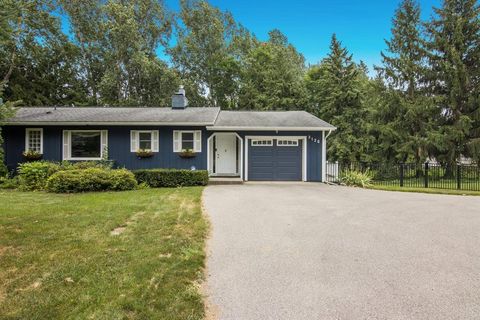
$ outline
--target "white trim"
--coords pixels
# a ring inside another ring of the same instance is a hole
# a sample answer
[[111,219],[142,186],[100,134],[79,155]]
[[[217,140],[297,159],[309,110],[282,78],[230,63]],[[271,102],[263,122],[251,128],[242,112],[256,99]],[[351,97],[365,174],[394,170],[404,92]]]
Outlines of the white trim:
[[[63,160],[85,161],[102,160],[104,155],[104,151],[105,147],[108,148],[108,130],[104,130],[100,129],[96,130],[78,130],[75,129],[71,130],[63,130],[62,134],[65,139],[65,133],[67,133],[67,141],[63,141],[63,151],[62,149]],[[72,146],[71,141],[72,132],[96,132],[100,133],[100,157],[85,158],[83,157],[71,157],[71,151]],[[66,145],[68,148],[67,152],[68,156],[66,158],[64,149]]]
[[240,178],[243,179],[244,174],[243,165],[244,167],[243,147],[244,145],[243,140],[239,134],[235,132],[228,133],[218,132],[214,132],[207,140],[207,169],[209,173],[210,177],[214,175],[213,170],[211,157],[212,157],[213,150],[211,150],[211,141],[216,135],[227,134],[234,134],[240,141],[240,166],[239,164],[240,170]]
[[286,127],[288,126],[282,127],[267,127],[261,126],[257,127],[239,126],[218,126],[212,125],[214,126],[207,126],[206,129],[210,131],[210,130],[227,131],[256,131],[329,131],[336,130],[336,127]]
[[[264,139],[251,139],[251,146],[260,147],[264,147],[273,146],[273,139],[266,138]],[[265,142],[267,143],[264,143]]]
[[322,144],[321,153],[322,151],[321,157],[322,161],[321,168],[321,173],[322,171],[321,178],[322,182],[326,182],[326,142],[325,131],[322,131]]
[[[200,130],[174,130],[173,133],[173,152],[175,153],[182,152],[183,148],[182,134],[185,133],[192,133],[193,135],[193,148],[194,152],[198,153],[202,152],[202,131]],[[177,138],[179,138],[179,148],[175,148],[175,135],[178,134]],[[199,139],[196,139],[196,136],[199,136]]]
[[217,134],[215,133],[214,133],[207,138],[207,170],[210,176],[213,172],[212,162],[211,159],[213,149],[212,151],[211,149],[211,142],[212,138]]
[[30,149],[30,145],[29,136],[30,132],[35,131],[39,131],[40,133],[40,149],[39,153],[42,154],[43,154],[43,128],[26,128],[25,131],[25,150],[23,151],[29,151]]
[[64,121],[54,122],[52,121],[48,122],[32,121],[27,122],[8,122],[3,125],[8,126],[17,126],[21,125],[32,126],[74,126],[78,125],[85,126],[106,126],[104,125],[113,126],[176,126],[211,126],[214,124],[211,122],[140,122],[118,121],[114,121],[110,122],[106,121],[100,122],[92,122],[70,121],[72,122]]
[[302,145],[303,151],[302,155],[303,159],[303,166],[302,171],[303,177],[303,181],[307,181],[307,160],[308,152],[307,154],[308,142],[307,137],[305,137],[304,136]]
[[150,133],[150,138],[151,148],[150,150],[155,153],[159,153],[159,131],[157,130],[130,130],[130,150],[131,152],[135,152],[140,149],[140,133]]
[[249,140],[254,139],[269,139],[269,138],[277,140],[292,139],[302,140],[302,181],[307,181],[307,136],[245,136],[245,160],[246,158],[245,165],[245,181],[248,181],[248,154]]
[[[281,147],[295,147],[299,145],[299,140],[297,139],[277,139],[277,141],[276,146]],[[280,144],[278,143],[283,142]]]

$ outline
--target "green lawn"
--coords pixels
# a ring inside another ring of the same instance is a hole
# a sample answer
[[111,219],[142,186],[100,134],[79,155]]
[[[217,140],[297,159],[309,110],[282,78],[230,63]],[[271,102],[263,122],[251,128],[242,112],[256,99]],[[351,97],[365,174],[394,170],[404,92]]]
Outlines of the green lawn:
[[[149,189],[125,192],[94,193],[70,195],[9,191],[0,191],[0,319],[202,319],[205,312],[199,287],[202,278],[205,257],[204,244],[208,226],[201,212],[201,187],[172,189]],[[124,226],[123,232],[118,235],[112,235],[111,230]]]

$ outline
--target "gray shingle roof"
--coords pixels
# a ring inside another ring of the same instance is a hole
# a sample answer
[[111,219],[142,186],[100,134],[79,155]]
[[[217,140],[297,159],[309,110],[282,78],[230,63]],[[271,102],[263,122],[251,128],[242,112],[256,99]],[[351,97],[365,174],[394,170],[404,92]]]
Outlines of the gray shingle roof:
[[335,129],[335,127],[313,115],[305,111],[221,111],[215,123],[214,127],[219,129],[236,128],[247,129],[262,128],[266,129],[268,128],[297,129],[306,128],[313,129],[317,128],[329,130]]
[[13,125],[17,124],[30,125],[79,124],[102,124],[117,125],[134,124],[157,125],[192,125],[207,126],[212,129],[227,130],[273,130],[277,129],[288,130],[331,130],[335,127],[305,111],[220,111],[220,108],[205,108],[193,107],[182,110],[156,107],[35,107],[23,107],[18,109],[15,116],[8,120],[7,124]]
[[104,123],[119,124],[138,123],[168,125],[175,124],[198,125],[213,125],[221,108],[189,108],[182,110],[175,110],[171,108],[149,107],[59,107],[55,108],[51,107],[23,107],[18,109],[15,116],[7,122],[11,124],[60,123]]

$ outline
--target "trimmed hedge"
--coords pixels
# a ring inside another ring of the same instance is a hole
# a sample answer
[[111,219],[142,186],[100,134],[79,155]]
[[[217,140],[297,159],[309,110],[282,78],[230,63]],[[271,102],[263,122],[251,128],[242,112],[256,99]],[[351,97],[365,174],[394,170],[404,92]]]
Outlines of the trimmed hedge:
[[138,183],[144,183],[151,187],[174,187],[207,185],[208,181],[208,171],[204,170],[169,169],[146,169],[142,170],[137,170],[133,171]]
[[119,169],[113,170],[98,168],[88,168],[86,169],[74,169],[62,171],[59,171],[48,178],[46,185],[46,190],[50,192],[61,193],[72,193],[98,191],[116,191],[131,190],[137,188],[137,182],[134,175],[129,171],[125,169]]

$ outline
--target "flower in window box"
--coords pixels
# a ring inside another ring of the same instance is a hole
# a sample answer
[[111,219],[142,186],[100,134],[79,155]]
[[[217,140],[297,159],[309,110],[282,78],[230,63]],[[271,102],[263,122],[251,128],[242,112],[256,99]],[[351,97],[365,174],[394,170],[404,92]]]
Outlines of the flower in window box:
[[40,152],[32,150],[28,150],[23,152],[23,155],[26,160],[31,161],[39,160],[42,158],[43,154],[40,153]]
[[154,155],[152,151],[153,150],[147,149],[138,149],[136,152],[137,157],[142,158],[149,158],[153,156]]
[[185,158],[192,158],[196,156],[195,152],[191,149],[183,149],[179,154],[180,157]]

